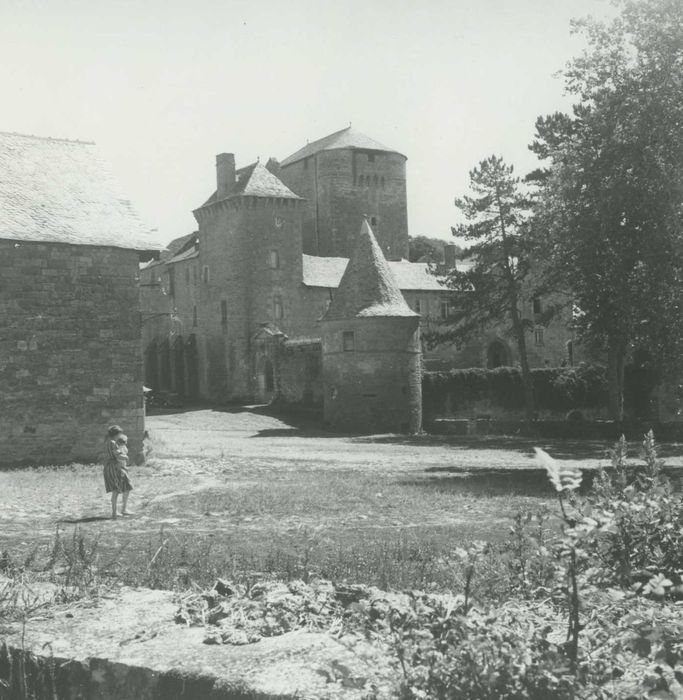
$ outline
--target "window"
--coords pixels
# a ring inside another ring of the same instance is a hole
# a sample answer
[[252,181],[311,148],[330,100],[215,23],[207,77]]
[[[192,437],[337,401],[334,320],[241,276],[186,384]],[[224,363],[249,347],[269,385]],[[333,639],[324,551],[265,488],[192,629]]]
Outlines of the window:
[[358,179],[358,184],[359,186],[363,186],[364,182],[364,177],[363,175],[359,175],[357,181]]
[[370,217],[370,222],[371,226],[377,226],[379,223],[379,217],[375,215],[374,215]]
[[206,265],[203,268],[203,283],[208,284],[210,277],[210,272],[209,267],[210,266]]
[[221,324],[224,326],[228,325],[227,324],[227,301],[225,300],[221,300]]
[[440,312],[441,318],[445,320],[449,317],[450,313],[450,305],[448,300],[442,299],[440,303]]
[[375,155],[374,153],[370,153],[369,155],[368,153],[368,162],[375,162]]
[[343,351],[346,352],[354,351],[355,347],[355,339],[353,331],[344,331],[342,337]]
[[190,284],[190,269],[189,267],[185,269],[185,281],[187,286],[191,285]]
[[275,319],[283,319],[283,307],[282,300],[280,296],[275,296],[273,300],[273,311]]
[[192,319],[192,323],[193,327],[197,327],[197,309],[196,304],[193,308]]
[[193,283],[195,285],[197,284],[198,274],[198,270],[197,266],[194,266],[192,269]]
[[304,170],[308,169],[308,158],[305,158],[303,161],[303,168]]
[[538,297],[534,297],[532,302],[533,304],[533,312],[534,314],[538,314],[542,313],[542,306],[541,299]]
[[374,174],[373,183],[375,187],[378,186],[379,180],[378,176]]
[[544,328],[536,328],[534,331],[535,346],[540,346],[544,345]]
[[279,254],[277,250],[271,250],[269,253],[269,267],[272,269],[277,269],[280,267]]
[[170,295],[173,296],[175,295],[175,270],[173,267],[169,267],[168,270],[169,292]]
[[421,302],[420,298],[416,298],[414,302],[413,307],[414,311],[419,314],[420,312],[421,314]]

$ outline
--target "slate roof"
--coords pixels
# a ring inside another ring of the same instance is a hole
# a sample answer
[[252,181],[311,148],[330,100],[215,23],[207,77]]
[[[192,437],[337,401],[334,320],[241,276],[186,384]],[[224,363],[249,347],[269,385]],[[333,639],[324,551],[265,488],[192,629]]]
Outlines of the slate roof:
[[310,143],[305,146],[283,160],[279,166],[285,167],[293,163],[325,150],[342,149],[358,149],[399,153],[393,149],[389,148],[356,130],[350,127],[346,128]]
[[355,318],[380,317],[414,317],[418,315],[408,307],[366,218],[357,237],[352,253],[338,287],[323,318],[324,321]]
[[[293,192],[260,162],[257,162],[236,170],[236,185],[227,198],[239,196],[270,197],[293,199],[302,199]],[[213,204],[217,201],[217,192],[214,192],[211,196],[202,206]]]
[[[337,288],[348,263],[348,259],[340,257],[318,257],[303,254],[303,282],[306,286],[313,287]],[[430,272],[430,267],[428,263],[413,263],[405,261],[388,261],[387,263],[399,288],[403,290],[428,291],[440,291],[445,288],[439,281],[439,277]]]
[[0,238],[13,240],[113,247],[150,251],[166,248],[149,227],[142,222],[129,201],[123,195],[93,143],[47,138],[0,132]]

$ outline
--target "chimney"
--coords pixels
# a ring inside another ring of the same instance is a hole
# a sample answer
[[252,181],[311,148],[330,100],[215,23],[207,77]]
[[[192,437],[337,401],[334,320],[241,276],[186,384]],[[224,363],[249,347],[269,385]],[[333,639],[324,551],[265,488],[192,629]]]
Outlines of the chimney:
[[454,244],[444,244],[444,261],[446,269],[456,269],[456,264],[457,246]]
[[281,173],[281,169],[279,161],[275,157],[270,157],[266,165],[266,169],[270,171],[274,175],[280,179]]
[[233,153],[221,153],[216,156],[217,182],[217,199],[221,200],[227,197],[233,191],[235,184],[235,158]]

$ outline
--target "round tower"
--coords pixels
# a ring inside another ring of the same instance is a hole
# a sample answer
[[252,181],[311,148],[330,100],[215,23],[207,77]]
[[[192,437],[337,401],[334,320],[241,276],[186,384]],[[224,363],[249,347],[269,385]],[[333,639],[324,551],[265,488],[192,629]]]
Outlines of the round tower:
[[352,432],[419,432],[421,428],[421,351],[419,333],[419,316],[407,306],[368,222],[365,218],[338,289],[321,323],[324,394],[324,420],[334,430]]

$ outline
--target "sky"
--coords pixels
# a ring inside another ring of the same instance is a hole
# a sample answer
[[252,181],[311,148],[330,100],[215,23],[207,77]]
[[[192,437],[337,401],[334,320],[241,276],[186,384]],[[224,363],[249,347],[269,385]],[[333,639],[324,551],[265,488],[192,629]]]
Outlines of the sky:
[[570,34],[570,18],[587,16],[604,17],[614,12],[606,0],[219,0],[0,0],[0,131],[95,141],[142,218],[167,241],[197,229],[192,213],[215,190],[215,154],[234,151],[238,166],[273,156],[281,160],[307,143],[350,125],[407,157],[409,234],[450,238],[450,227],[457,219],[452,200],[466,191],[469,170],[490,154],[502,155],[522,175],[535,166],[528,148],[537,115],[570,108],[558,71],[583,48],[583,38]]

